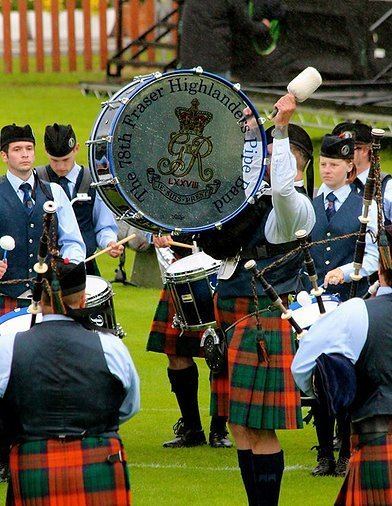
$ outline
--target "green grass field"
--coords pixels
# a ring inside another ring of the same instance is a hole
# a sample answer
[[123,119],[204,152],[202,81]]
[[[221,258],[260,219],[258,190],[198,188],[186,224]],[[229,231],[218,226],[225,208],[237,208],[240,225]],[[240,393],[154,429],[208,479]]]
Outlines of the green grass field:
[[[127,332],[126,342],[132,354],[141,378],[142,394],[142,411],[121,429],[128,455],[135,505],[181,506],[185,505],[238,506],[247,504],[237,467],[235,449],[223,450],[206,447],[173,450],[162,448],[161,443],[172,436],[171,426],[177,421],[179,415],[174,396],[170,391],[166,373],[166,356],[145,352],[145,346],[150,324],[159,295],[158,290],[127,287],[118,284],[114,286],[117,318]],[[0,76],[0,125],[14,122],[18,124],[31,123],[37,138],[37,150],[36,165],[46,162],[42,145],[45,124],[56,122],[73,124],[81,145],[80,163],[86,163],[86,149],[83,143],[87,139],[100,109],[99,100],[93,96],[83,97],[77,85],[81,79],[103,79],[102,74],[88,75],[77,73],[73,74],[41,74]],[[286,466],[282,488],[281,501],[282,506],[311,506],[332,504],[342,480],[335,478],[312,478],[309,473],[315,462],[315,452],[309,450],[317,442],[312,426],[299,431],[281,432],[281,440],[285,450]],[[208,413],[209,394],[208,371],[203,361],[199,359],[200,385],[199,398],[204,427],[208,431],[209,418]],[[117,262],[104,257],[99,263],[105,279],[112,279]],[[392,172],[392,151],[384,151],[382,155],[384,171]],[[312,129],[311,133],[317,145],[323,132]],[[5,503],[5,485],[0,485],[0,502]],[[132,255],[128,255],[127,273],[131,268]]]

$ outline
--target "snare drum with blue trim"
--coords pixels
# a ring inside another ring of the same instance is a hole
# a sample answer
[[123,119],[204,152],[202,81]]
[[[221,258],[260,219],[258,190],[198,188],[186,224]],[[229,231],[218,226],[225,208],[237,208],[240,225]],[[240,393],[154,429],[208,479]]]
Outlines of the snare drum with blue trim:
[[221,262],[214,259],[203,252],[199,252],[176,261],[170,265],[166,271],[164,277],[171,294],[176,311],[175,324],[184,330],[198,331],[215,326],[215,322],[213,298],[214,291],[217,283],[217,273]]
[[[162,74],[158,73],[138,78],[118,92],[106,103],[93,128],[89,145],[90,170],[97,190],[114,213],[132,225],[156,233],[161,231],[194,233],[219,227],[233,218],[251,202],[260,187],[265,170],[266,144],[264,131],[259,121],[244,116],[243,111],[248,107],[257,119],[257,110],[238,86],[199,68]],[[106,167],[100,160],[108,160]]]
[[[23,308],[18,308],[0,317],[0,337],[12,333],[25,331],[29,329],[31,325],[31,321],[32,315],[28,310],[28,306]],[[36,315],[36,323],[42,322],[42,314],[40,313]]]
[[[300,301],[296,301],[290,304],[289,308],[292,312],[292,316],[302,329],[308,329],[322,316],[320,313],[318,304],[315,296],[311,296],[305,292],[300,292],[301,295],[308,295],[306,296],[300,297]],[[323,294],[322,298],[326,312],[325,314],[334,310],[341,302],[339,295]]]

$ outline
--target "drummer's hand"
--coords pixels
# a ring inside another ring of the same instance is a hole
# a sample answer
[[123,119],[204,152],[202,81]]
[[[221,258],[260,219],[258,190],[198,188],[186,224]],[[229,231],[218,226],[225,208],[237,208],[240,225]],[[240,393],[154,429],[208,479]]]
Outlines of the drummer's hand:
[[292,116],[296,109],[296,101],[294,95],[290,93],[288,93],[282,97],[275,103],[274,107],[278,109],[278,113],[272,120],[276,126],[287,126],[289,123]]
[[254,130],[258,128],[258,125],[255,117],[250,107],[247,107],[243,109],[243,115],[246,120],[245,120],[250,130]]
[[172,237],[170,235],[158,236],[154,235],[153,238],[153,245],[159,248],[168,247],[170,246],[172,241]]
[[1,259],[0,264],[0,280],[3,277],[7,269],[7,261],[2,261]]
[[115,258],[119,257],[124,250],[124,246],[122,245],[116,245],[118,244],[114,241],[112,241],[108,243],[107,247],[111,246],[111,248],[108,252],[108,253],[111,257]]
[[344,275],[343,271],[339,268],[337,268],[332,270],[327,273],[324,279],[324,288],[327,288],[328,285],[336,285],[344,283]]

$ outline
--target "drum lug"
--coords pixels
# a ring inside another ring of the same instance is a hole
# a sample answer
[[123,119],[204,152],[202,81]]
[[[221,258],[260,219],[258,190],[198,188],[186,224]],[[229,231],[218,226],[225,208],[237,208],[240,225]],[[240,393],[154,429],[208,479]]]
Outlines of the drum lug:
[[96,182],[92,182],[90,186],[93,188],[99,187],[110,186],[116,186],[114,185],[118,184],[118,178],[116,177],[108,179],[107,179],[103,181]]
[[217,230],[221,230],[222,228],[222,223],[220,222],[216,222],[218,223],[214,223],[216,224],[214,225]]
[[182,229],[180,228],[176,228],[172,231],[172,235],[177,236],[175,235],[180,235],[182,233]]
[[236,83],[233,85],[233,89],[236,91],[240,91],[241,89],[241,85],[240,83]]
[[267,120],[267,118],[263,117],[259,117],[258,116],[257,121],[259,125],[264,125],[264,124]]
[[123,329],[121,325],[120,324],[116,324],[115,333],[115,335],[121,339],[123,339],[127,334]]
[[172,324],[172,328],[180,329],[183,332],[185,328],[184,324],[181,318],[176,313],[173,318]]
[[93,140],[89,140],[85,142],[85,145],[88,146],[99,144],[107,143],[111,143],[113,138],[112,136],[106,136],[99,139]]
[[202,74],[204,71],[202,67],[200,66],[198,66],[193,69],[196,74]]

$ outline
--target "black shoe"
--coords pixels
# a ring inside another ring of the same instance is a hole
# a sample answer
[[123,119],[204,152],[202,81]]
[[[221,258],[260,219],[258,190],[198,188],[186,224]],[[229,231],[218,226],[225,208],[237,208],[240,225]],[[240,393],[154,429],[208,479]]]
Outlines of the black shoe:
[[182,417],[177,422],[173,427],[174,433],[176,437],[172,440],[163,443],[163,447],[168,448],[177,448],[199,446],[207,444],[207,442],[203,430],[195,431],[190,430],[185,428]]
[[229,432],[225,431],[220,433],[216,432],[210,432],[209,437],[209,445],[214,448],[231,448],[233,445],[229,438],[228,437],[228,433]]
[[345,477],[347,473],[349,462],[349,458],[345,457],[339,457],[336,464],[335,472],[336,476],[343,477]]
[[318,460],[318,464],[312,471],[312,476],[331,476],[335,475],[336,461],[332,458],[324,457],[320,457],[316,460]]

